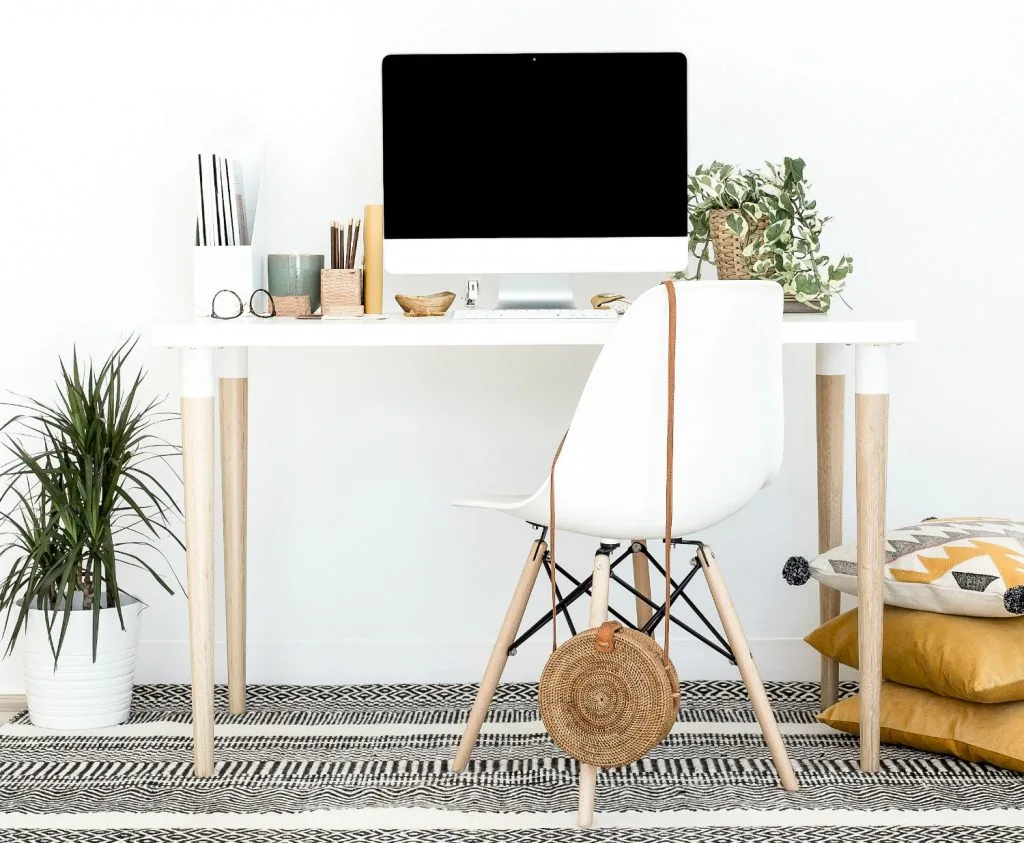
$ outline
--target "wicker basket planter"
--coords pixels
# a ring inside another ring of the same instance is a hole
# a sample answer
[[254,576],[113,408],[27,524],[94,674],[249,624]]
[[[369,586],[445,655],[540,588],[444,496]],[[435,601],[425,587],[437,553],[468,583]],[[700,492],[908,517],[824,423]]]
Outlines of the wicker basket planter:
[[[751,280],[754,276],[750,273],[748,261],[742,254],[743,245],[740,239],[727,225],[727,217],[735,211],[727,210],[713,210],[709,212],[709,227],[717,270],[718,278],[722,280]],[[767,220],[762,220],[751,224],[749,219],[751,237],[763,232],[767,226]]]
[[[734,211],[728,210],[711,210],[709,214],[709,230],[711,237],[718,277],[721,280],[752,280],[754,277],[749,270],[749,264],[742,254],[743,245],[740,239],[727,225],[728,215]],[[798,302],[788,294],[784,298],[784,313],[822,313],[820,304]],[[765,230],[767,222],[762,220],[750,226],[751,237],[756,236]]]

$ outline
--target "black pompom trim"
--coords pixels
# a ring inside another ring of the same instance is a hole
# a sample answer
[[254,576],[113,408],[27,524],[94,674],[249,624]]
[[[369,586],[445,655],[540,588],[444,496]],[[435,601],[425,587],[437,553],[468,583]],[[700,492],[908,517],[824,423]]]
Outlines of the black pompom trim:
[[788,584],[795,586],[805,585],[811,577],[810,565],[807,559],[801,556],[792,556],[786,562],[783,568],[783,577]]
[[1011,614],[1024,615],[1024,586],[1019,585],[1010,588],[1005,591],[1003,600],[1005,609]]

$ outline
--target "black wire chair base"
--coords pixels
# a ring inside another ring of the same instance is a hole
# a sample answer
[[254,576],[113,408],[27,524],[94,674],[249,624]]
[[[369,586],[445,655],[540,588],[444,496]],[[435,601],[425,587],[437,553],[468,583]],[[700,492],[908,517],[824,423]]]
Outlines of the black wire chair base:
[[[692,567],[679,583],[673,578],[668,607],[664,602],[658,603],[642,593],[615,573],[616,567],[634,553],[642,553],[663,578],[666,571],[650,553],[644,544],[636,542],[610,563],[610,579],[653,610],[651,618],[640,627],[609,604],[608,613],[626,627],[651,635],[663,621],[666,611],[669,611],[669,621],[734,664],[735,658],[726,639],[685,592],[699,570],[699,564],[695,556],[691,561]],[[553,612],[563,614],[572,636],[577,633],[569,609],[581,596],[591,594],[593,575],[580,580],[556,563],[556,604]],[[549,610],[514,641],[507,652],[511,656],[515,655],[519,647],[552,621],[553,611]],[[710,638],[674,615],[671,608],[678,599],[682,600],[710,633]],[[549,578],[551,575],[551,555],[546,552],[542,562]],[[558,574],[573,588],[564,596],[558,582]],[[701,542],[675,539],[672,543],[701,547]]]

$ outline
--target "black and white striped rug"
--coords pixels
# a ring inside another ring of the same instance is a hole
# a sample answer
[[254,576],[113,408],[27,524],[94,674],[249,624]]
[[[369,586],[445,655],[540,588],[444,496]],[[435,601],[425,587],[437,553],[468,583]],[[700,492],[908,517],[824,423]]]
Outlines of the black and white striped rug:
[[[53,733],[33,727],[24,713],[0,728],[0,841],[132,841],[246,843],[309,841],[396,843],[402,841],[508,843],[560,840],[575,826],[578,768],[549,741],[538,716],[535,685],[502,685],[467,772],[457,775],[448,770],[475,692],[474,686],[430,685],[318,687],[254,686],[247,715],[229,717],[223,688],[217,691],[217,778],[196,780],[191,773],[191,731],[188,687],[167,685],[138,687],[129,724],[86,734]],[[681,717],[668,740],[637,765],[600,772],[596,827],[572,838],[621,843],[786,841],[792,843],[931,840],[1024,842],[1024,775],[901,748],[885,747],[881,773],[865,776],[858,771],[856,742],[815,722],[817,687],[810,683],[773,683],[768,688],[802,788],[797,794],[782,791],[742,687],[738,682],[685,682]]]

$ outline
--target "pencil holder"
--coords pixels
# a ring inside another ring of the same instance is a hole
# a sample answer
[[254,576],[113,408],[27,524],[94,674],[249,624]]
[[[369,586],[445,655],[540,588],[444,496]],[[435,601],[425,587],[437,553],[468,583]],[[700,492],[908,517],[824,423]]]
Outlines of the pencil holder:
[[322,269],[321,274],[321,312],[324,317],[363,313],[362,298],[362,271],[358,269]]

